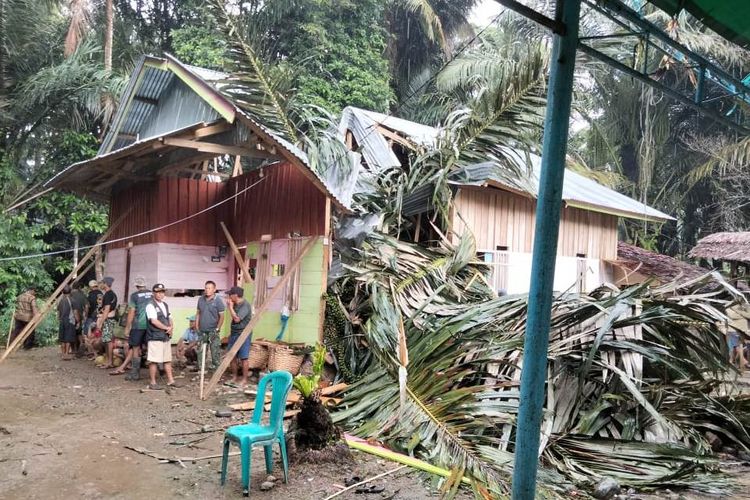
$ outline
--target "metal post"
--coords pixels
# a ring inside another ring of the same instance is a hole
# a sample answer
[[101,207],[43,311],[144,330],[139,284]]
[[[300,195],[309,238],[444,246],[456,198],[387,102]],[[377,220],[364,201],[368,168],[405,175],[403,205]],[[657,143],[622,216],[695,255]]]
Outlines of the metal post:
[[551,70],[545,121],[541,171],[539,183],[527,324],[525,337],[520,399],[512,489],[514,500],[534,500],[539,451],[540,430],[545,389],[553,285],[562,199],[562,187],[566,155],[575,60],[581,0],[557,0],[555,19],[566,26],[565,35],[554,35]]

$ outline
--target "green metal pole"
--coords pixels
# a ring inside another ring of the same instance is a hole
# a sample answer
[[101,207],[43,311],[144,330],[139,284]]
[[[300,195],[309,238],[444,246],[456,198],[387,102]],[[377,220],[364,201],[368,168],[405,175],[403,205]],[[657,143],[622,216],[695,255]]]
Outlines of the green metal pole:
[[512,490],[514,500],[534,500],[539,451],[540,431],[545,390],[552,297],[562,198],[562,191],[572,95],[574,70],[581,0],[558,0],[556,7],[556,20],[565,26],[565,35],[554,35],[543,143],[542,161],[537,206],[527,324],[524,345],[524,351]]

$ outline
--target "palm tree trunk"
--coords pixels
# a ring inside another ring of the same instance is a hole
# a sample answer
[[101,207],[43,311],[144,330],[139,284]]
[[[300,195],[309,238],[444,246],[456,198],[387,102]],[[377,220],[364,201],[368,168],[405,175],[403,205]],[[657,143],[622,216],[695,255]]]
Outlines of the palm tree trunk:
[[106,71],[111,71],[112,67],[112,55],[113,33],[113,0],[106,0],[106,28],[104,46],[104,65]]

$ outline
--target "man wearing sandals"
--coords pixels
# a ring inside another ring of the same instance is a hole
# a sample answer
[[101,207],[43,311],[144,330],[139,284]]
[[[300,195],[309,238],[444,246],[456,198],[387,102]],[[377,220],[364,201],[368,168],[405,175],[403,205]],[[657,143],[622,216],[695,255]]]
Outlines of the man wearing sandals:
[[149,364],[149,370],[150,382],[149,389],[158,390],[162,388],[155,382],[159,363],[163,363],[168,387],[175,386],[171,363],[172,356],[171,347],[171,336],[173,327],[168,305],[164,302],[165,288],[163,284],[158,283],[152,286],[153,297],[146,307],[146,315],[148,319],[147,333],[146,337],[148,342],[147,357]]
[[216,284],[212,281],[207,281],[204,288],[205,292],[198,300],[196,316],[196,323],[202,338],[202,350],[210,346],[211,356],[211,370],[216,370],[221,361],[221,354],[220,349],[221,345],[220,330],[223,324],[225,307],[223,302],[216,294]]

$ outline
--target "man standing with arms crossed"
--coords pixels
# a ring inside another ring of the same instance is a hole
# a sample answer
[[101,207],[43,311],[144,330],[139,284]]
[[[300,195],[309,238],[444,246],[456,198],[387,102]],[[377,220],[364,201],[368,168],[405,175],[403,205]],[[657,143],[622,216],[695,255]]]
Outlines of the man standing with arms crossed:
[[[205,292],[198,300],[196,316],[196,323],[198,331],[201,336],[202,350],[210,346],[211,356],[211,364],[210,368],[212,371],[217,369],[221,360],[220,343],[220,330],[223,324],[225,307],[224,303],[216,294],[216,284],[212,281],[207,281],[204,288]],[[202,353],[200,359],[205,359]]]

